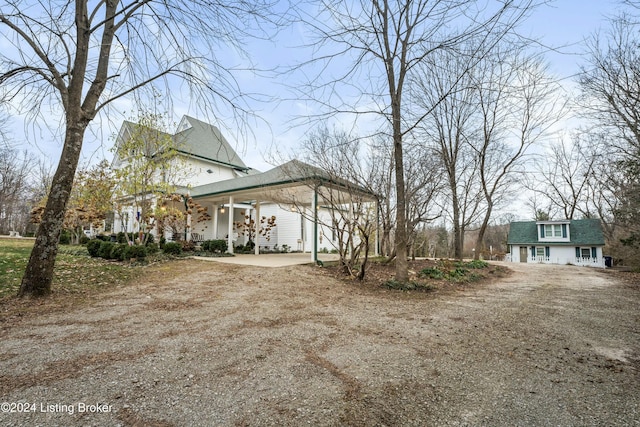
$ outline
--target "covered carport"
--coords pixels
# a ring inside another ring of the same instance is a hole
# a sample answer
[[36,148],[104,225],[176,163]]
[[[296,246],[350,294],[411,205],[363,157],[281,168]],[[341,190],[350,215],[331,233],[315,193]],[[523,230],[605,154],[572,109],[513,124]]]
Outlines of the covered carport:
[[[229,210],[226,238],[229,253],[233,253],[233,220],[234,210],[240,208],[245,209],[249,207],[255,210],[255,235],[258,236],[260,224],[260,203],[273,203],[283,206],[290,206],[310,212],[313,228],[311,242],[311,261],[318,262],[318,210],[324,205],[339,203],[350,204],[356,198],[360,201],[364,200],[375,204],[375,212],[378,212],[378,198],[374,193],[354,183],[332,176],[323,170],[300,161],[293,160],[282,165],[265,172],[195,187],[190,192],[191,197],[200,204],[206,203],[214,206],[212,218],[214,230],[218,230],[219,214],[224,208]],[[375,253],[378,254],[378,234],[376,220],[375,237]],[[259,255],[259,245],[255,244],[255,255]]]

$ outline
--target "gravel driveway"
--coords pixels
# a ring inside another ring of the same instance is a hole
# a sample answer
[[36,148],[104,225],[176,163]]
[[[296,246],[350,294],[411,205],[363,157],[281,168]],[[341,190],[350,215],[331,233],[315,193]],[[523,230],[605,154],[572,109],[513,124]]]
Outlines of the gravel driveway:
[[334,280],[317,268],[305,266],[274,268],[243,267],[190,260],[153,267],[140,283],[119,289],[64,312],[45,305],[40,316],[13,317],[0,322],[0,399],[3,403],[0,426],[303,426],[640,426],[640,286],[622,283],[602,270],[565,266],[508,264],[516,273],[495,283],[460,292],[431,294],[366,289]]

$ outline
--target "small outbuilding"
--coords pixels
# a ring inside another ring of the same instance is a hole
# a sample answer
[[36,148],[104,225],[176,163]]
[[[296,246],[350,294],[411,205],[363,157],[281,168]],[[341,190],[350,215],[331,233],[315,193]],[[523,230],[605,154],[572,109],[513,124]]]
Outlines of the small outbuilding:
[[605,267],[605,261],[603,256],[604,238],[601,221],[597,219],[581,219],[576,220],[523,221],[511,223],[507,241],[510,254],[507,259],[513,262],[541,263],[554,264],[569,264],[582,266]]

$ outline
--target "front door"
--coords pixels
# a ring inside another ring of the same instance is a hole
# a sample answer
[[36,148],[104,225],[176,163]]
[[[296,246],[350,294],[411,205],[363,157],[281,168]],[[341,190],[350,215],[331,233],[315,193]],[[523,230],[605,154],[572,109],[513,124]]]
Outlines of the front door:
[[520,262],[527,262],[528,255],[528,251],[527,247],[522,247],[521,245],[520,250]]

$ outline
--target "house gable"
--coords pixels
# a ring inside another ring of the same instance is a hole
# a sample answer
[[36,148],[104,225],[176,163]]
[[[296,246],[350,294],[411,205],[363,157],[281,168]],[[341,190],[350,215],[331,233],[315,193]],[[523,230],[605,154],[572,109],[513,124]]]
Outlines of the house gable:
[[241,159],[217,127],[189,116],[184,116],[178,127],[178,130],[174,137],[180,152],[193,157],[206,161],[210,161],[238,170],[246,172],[249,169]]

